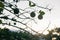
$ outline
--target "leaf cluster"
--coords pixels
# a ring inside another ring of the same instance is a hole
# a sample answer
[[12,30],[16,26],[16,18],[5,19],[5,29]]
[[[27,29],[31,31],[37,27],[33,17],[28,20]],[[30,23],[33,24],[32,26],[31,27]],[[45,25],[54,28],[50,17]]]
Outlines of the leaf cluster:
[[30,33],[21,31],[19,32],[10,31],[10,30],[6,28],[2,29],[0,27],[0,40],[35,40],[37,39],[33,37],[35,36]]

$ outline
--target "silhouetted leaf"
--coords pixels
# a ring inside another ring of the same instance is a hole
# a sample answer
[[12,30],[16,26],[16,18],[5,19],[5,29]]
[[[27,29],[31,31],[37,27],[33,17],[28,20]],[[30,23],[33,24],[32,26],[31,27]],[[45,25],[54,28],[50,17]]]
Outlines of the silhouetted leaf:
[[39,10],[40,15],[44,15],[45,13],[45,12],[40,10],[40,12]]
[[0,14],[4,14],[1,12],[0,10]]
[[17,20],[13,18],[10,20],[15,21]]
[[4,17],[0,17],[0,18],[9,19],[7,16],[2,16]]
[[18,2],[20,1],[18,0],[12,0],[17,3]]
[[2,20],[0,20],[0,25],[2,22]]
[[19,13],[19,9],[17,8],[13,8],[14,14],[18,14]]
[[11,8],[13,5],[11,4],[7,5]]
[[0,8],[4,8],[4,5],[1,1],[0,4]]
[[6,0],[0,0],[0,1],[4,2]]
[[38,15],[38,19],[43,19],[43,16],[42,15]]
[[30,15],[31,17],[35,17],[37,15],[33,12],[31,12]]
[[32,7],[37,6],[35,4],[30,1],[29,2],[29,6]]
[[9,25],[12,25],[10,23],[9,21]]
[[0,13],[3,11],[4,5],[1,1],[0,4]]

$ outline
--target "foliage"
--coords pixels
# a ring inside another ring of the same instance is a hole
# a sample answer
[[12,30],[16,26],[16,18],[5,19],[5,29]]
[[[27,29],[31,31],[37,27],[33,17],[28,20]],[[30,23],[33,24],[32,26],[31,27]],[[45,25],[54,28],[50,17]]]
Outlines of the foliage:
[[36,37],[30,33],[21,31],[19,32],[10,31],[10,30],[6,28],[2,29],[0,27],[0,40],[4,40],[2,39],[7,40],[34,40],[32,39],[37,40],[37,37]]
[[4,5],[1,1],[0,4],[0,14],[3,14],[1,12],[3,11]]
[[[48,40],[52,40],[52,38],[56,38],[56,40],[60,40],[60,28],[54,28],[56,29],[52,29],[50,32],[48,29],[49,34],[45,35],[45,38]],[[59,33],[57,34],[53,34],[54,32]],[[58,34],[59,34],[59,35],[58,36]]]

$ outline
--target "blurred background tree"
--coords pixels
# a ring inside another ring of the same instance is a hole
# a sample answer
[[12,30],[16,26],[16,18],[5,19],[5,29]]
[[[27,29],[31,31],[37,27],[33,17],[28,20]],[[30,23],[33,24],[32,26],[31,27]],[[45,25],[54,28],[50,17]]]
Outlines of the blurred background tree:
[[46,40],[60,40],[60,28],[54,28],[56,29],[48,30],[49,33],[46,35],[45,36]]

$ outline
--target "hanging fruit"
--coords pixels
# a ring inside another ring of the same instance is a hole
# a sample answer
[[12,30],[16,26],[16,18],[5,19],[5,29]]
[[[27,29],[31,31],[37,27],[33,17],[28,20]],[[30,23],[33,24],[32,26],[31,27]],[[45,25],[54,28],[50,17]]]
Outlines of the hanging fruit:
[[36,16],[35,12],[31,12],[30,15],[31,17],[35,17]]
[[29,5],[30,7],[34,7],[35,5],[35,3],[33,3],[30,1],[29,0]]
[[38,19],[43,19],[43,16],[42,15],[38,15]]
[[0,25],[2,22],[2,20],[0,20]]

